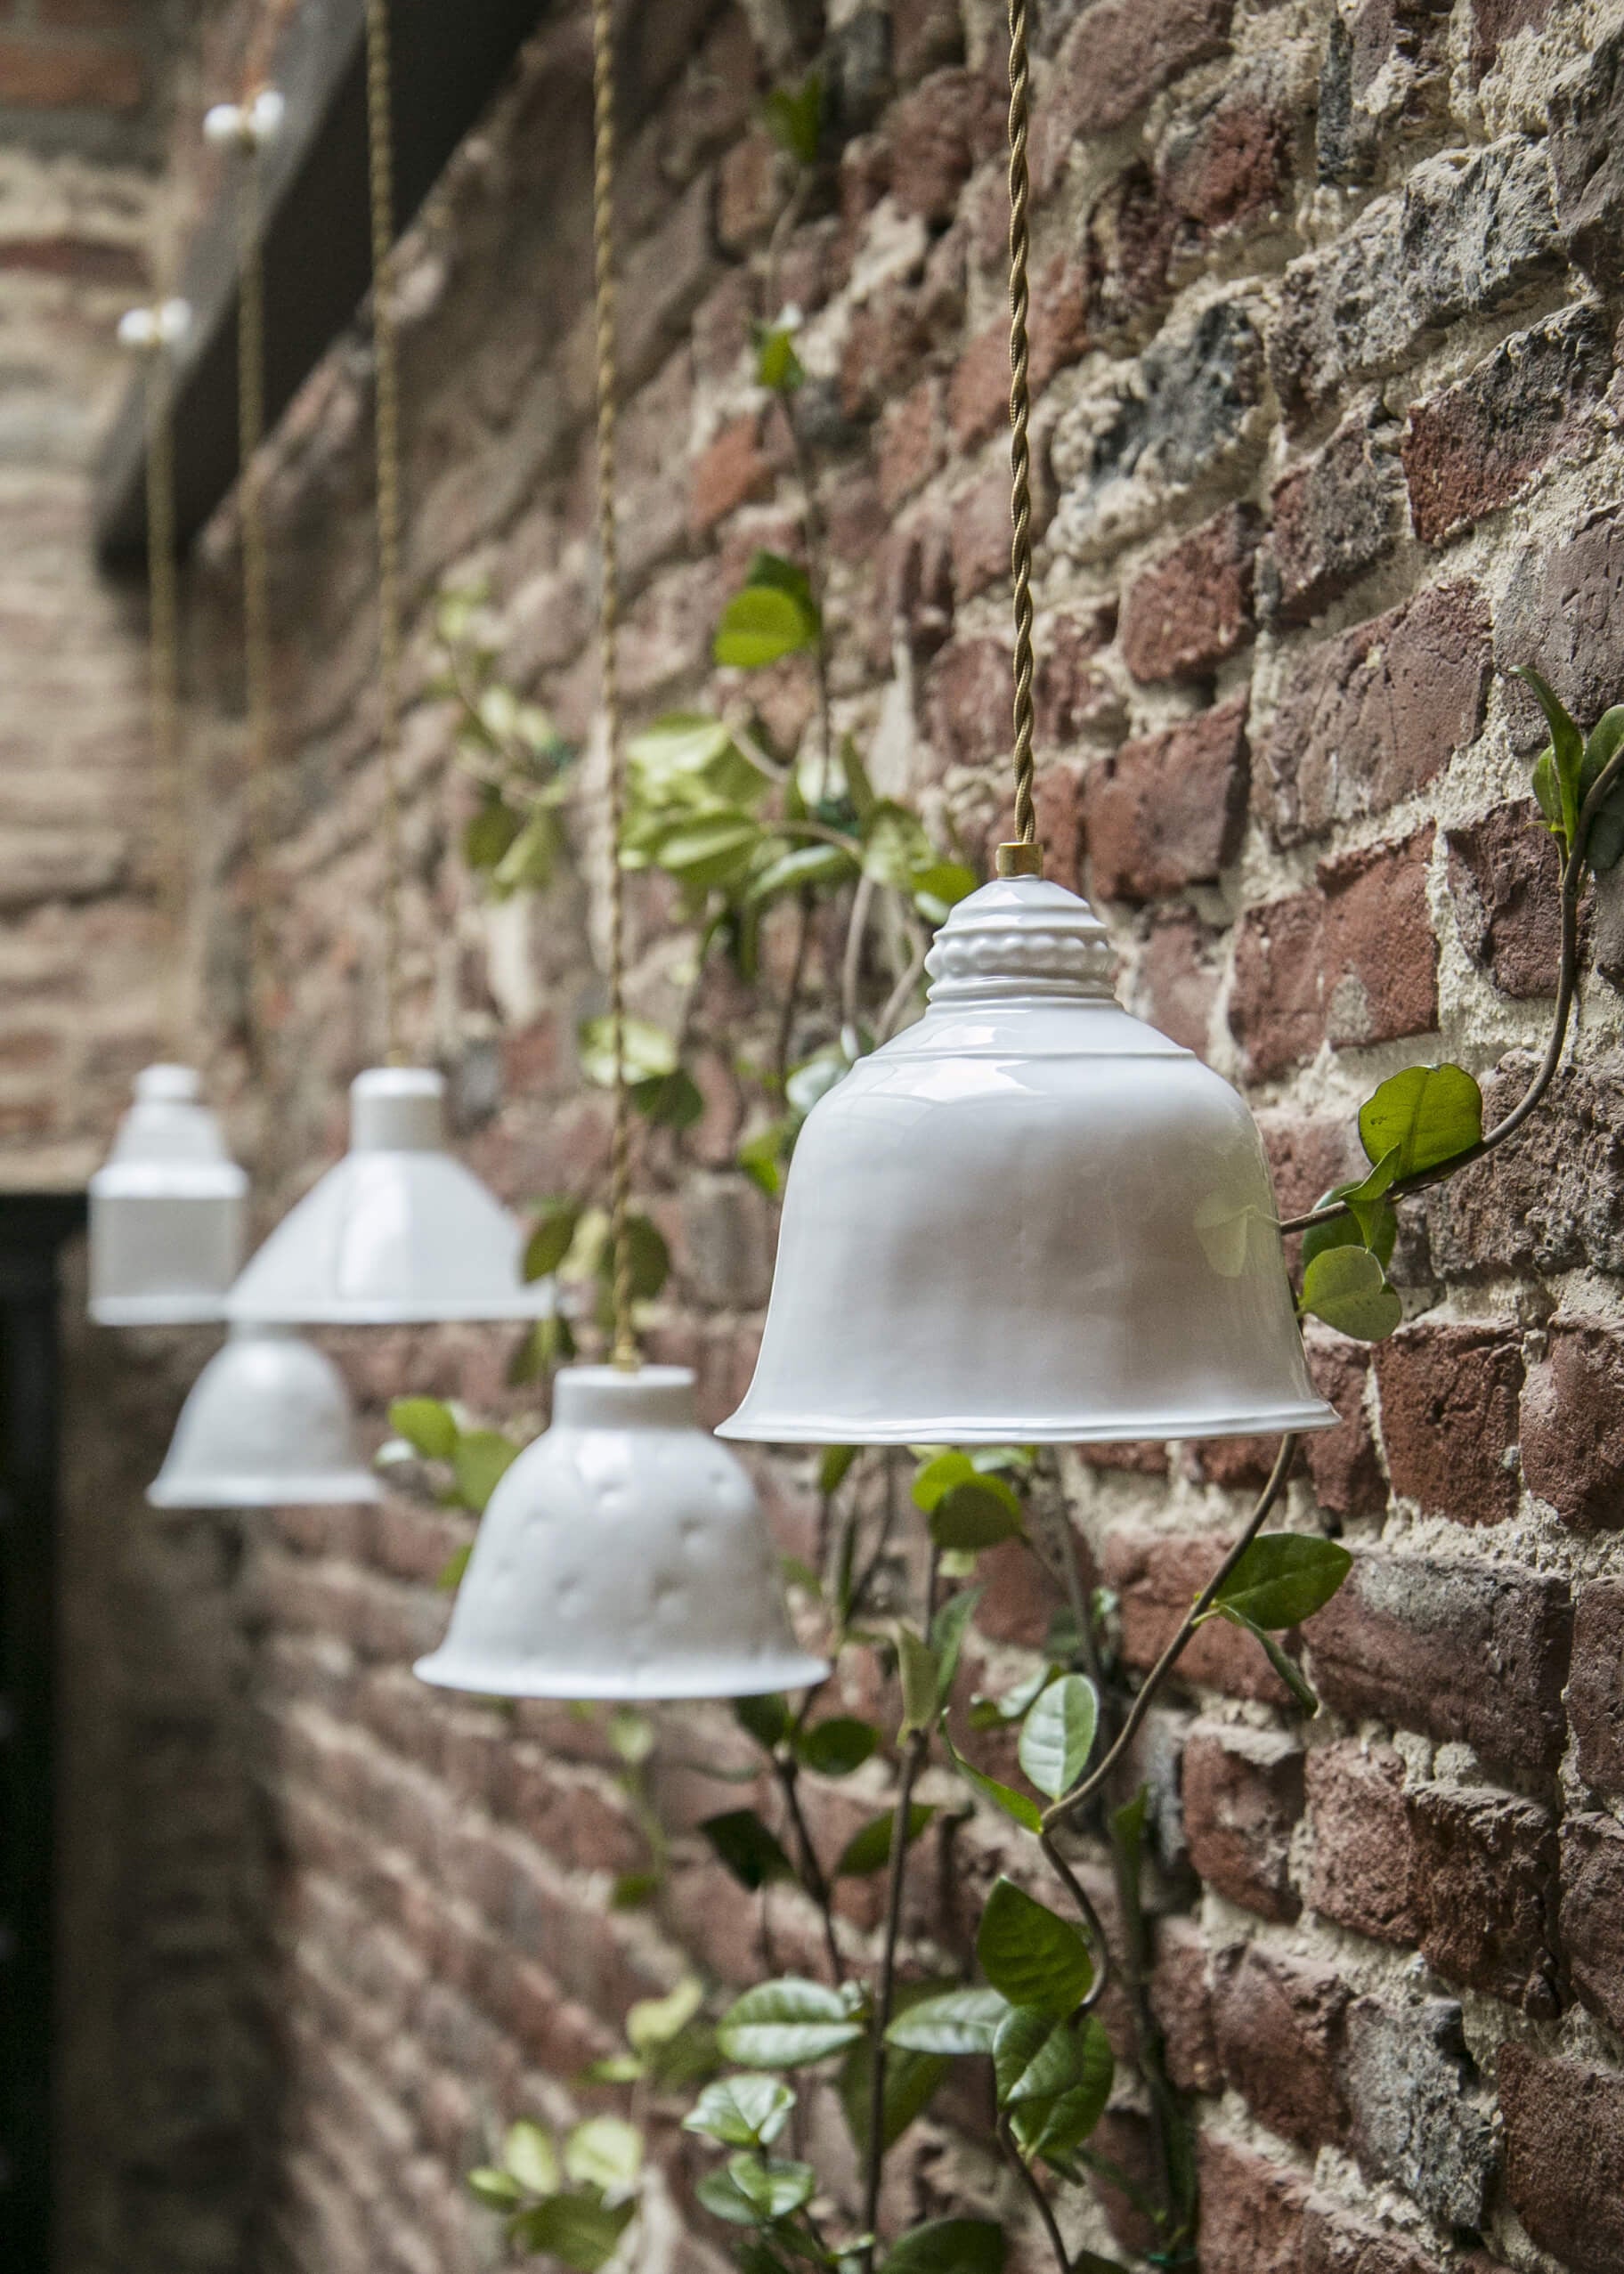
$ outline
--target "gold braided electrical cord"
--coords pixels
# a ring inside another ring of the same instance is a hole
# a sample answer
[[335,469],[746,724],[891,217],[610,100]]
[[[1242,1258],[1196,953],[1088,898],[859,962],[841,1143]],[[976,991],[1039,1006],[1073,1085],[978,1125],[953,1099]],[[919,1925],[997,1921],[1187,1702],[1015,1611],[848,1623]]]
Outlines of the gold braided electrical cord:
[[272,730],[269,565],[261,455],[265,429],[264,269],[261,237],[260,152],[257,137],[246,124],[251,113],[252,95],[242,105],[245,123],[237,160],[239,264],[238,385],[240,475],[239,478],[248,768],[246,810],[248,881],[248,1021],[251,1050],[263,1044],[262,1012],[265,981],[268,806]]
[[179,610],[175,532],[173,364],[161,301],[151,310],[152,337],[145,350],[144,384],[147,438],[145,484],[149,599],[150,735],[158,783],[160,817],[157,830],[158,889],[167,961],[167,1023],[176,1056],[185,1056],[183,955],[188,885],[187,816],[179,698]]
[[621,850],[624,801],[617,651],[619,592],[616,531],[616,448],[617,378],[614,222],[615,147],[613,0],[593,0],[594,118],[593,194],[597,373],[597,495],[600,558],[599,640],[601,694],[606,749],[610,929],[610,1017],[614,1073],[610,1199],[612,1363],[633,1370],[639,1362],[633,1317],[631,1245],[629,1227],[631,1107],[625,1057],[625,909]]
[[1009,183],[1010,201],[1009,266],[1011,387],[1011,567],[1014,630],[1012,725],[1015,784],[1015,843],[998,848],[998,873],[1004,876],[1041,873],[1042,858],[1036,845],[1034,797],[1034,669],[1030,461],[1029,304],[1029,191],[1028,142],[1030,101],[1027,0],[1009,0]]
[[385,865],[384,925],[386,1052],[389,1064],[401,1063],[401,908],[402,865],[399,774],[399,746],[402,711],[402,623],[400,415],[399,356],[392,277],[394,227],[388,0],[366,0],[367,96],[375,388],[376,504],[378,573],[378,667]]

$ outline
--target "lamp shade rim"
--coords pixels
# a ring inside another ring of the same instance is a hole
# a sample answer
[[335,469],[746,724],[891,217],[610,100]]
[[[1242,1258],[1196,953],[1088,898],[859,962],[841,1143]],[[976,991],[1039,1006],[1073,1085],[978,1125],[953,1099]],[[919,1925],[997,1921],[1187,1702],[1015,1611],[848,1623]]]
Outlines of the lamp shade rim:
[[97,1295],[87,1303],[87,1313],[94,1324],[120,1327],[217,1324],[226,1316],[224,1291],[207,1294]]
[[231,1323],[260,1326],[366,1326],[422,1325],[539,1320],[554,1315],[556,1302],[551,1280],[540,1280],[512,1294],[451,1300],[427,1297],[418,1302],[351,1301],[313,1295],[306,1301],[262,1299],[232,1293],[212,1316],[223,1317]]
[[383,1497],[378,1479],[363,1469],[281,1477],[248,1473],[191,1475],[167,1484],[161,1476],[146,1490],[148,1505],[161,1509],[339,1506],[376,1503]]
[[1165,1412],[1091,1420],[1076,1416],[954,1417],[938,1412],[877,1423],[873,1418],[752,1409],[749,1399],[736,1412],[718,1426],[714,1433],[721,1439],[768,1444],[951,1445],[1035,1443],[1064,1445],[1153,1441],[1177,1442],[1318,1431],[1336,1425],[1342,1417],[1320,1400],[1228,1415],[1178,1419]]
[[443,1647],[415,1662],[414,1674],[427,1685],[471,1694],[565,1701],[670,1701],[719,1700],[810,1686],[824,1679],[831,1670],[828,1661],[800,1653],[771,1661],[697,1661],[691,1669],[641,1673],[633,1669],[594,1674],[544,1671],[534,1667],[510,1669],[483,1663],[478,1657]]

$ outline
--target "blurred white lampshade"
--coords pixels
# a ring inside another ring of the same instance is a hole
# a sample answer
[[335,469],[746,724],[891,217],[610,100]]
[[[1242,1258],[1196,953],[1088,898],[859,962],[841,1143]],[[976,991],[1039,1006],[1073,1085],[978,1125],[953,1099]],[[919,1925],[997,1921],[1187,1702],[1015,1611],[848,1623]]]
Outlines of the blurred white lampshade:
[[483,1517],[443,1644],[415,1669],[426,1683],[481,1694],[569,1699],[663,1700],[732,1697],[811,1685],[828,1672],[826,1663],[800,1649],[790,1629],[772,1539],[743,1465],[696,1424],[693,1373],[680,1367],[646,1366],[634,1370],[585,1366],[563,1369],[556,1378],[553,1425],[519,1456],[498,1483]]
[[325,1354],[287,1328],[232,1325],[224,1345],[207,1365],[185,1401],[160,1473],[145,1496],[152,1506],[166,1508],[216,1508],[368,1502],[381,1497],[378,1480],[357,1450],[348,1391],[339,1370]]
[[136,1076],[134,1103],[122,1118],[107,1161],[89,1182],[89,1312],[98,1323],[120,1326],[184,1324],[217,1320],[241,1262],[248,1182],[244,1172],[230,1158],[216,1116],[199,1101],[199,1076],[190,1068],[158,1063]]
[[759,1360],[749,1394],[719,1434],[759,1442],[866,1443],[1082,1442],[1265,1433],[1333,1425],[1336,1417],[1308,1383],[1265,1156],[1246,1103],[1216,1073],[1116,1003],[1105,930],[1082,898],[1036,877],[986,885],[956,906],[929,953],[930,1004],[920,1022],[855,1067],[814,1109],[799,1137],[788,1180],[776,1269]]
[[231,1289],[225,1311],[233,1321],[372,1325],[535,1318],[551,1314],[554,1296],[549,1280],[525,1284],[520,1273],[524,1235],[517,1220],[444,1148],[443,1076],[428,1068],[381,1068],[361,1073],[353,1084],[350,1149],[294,1208],[261,1247]]

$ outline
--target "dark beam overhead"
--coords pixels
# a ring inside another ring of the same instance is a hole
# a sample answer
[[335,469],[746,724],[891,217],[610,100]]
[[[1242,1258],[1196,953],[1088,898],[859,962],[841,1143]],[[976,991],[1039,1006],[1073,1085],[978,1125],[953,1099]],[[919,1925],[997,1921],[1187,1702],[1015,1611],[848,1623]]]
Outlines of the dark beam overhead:
[[[278,49],[270,76],[288,103],[284,127],[263,158],[267,414],[274,422],[328,347],[352,321],[369,286],[363,0],[304,0]],[[391,8],[396,221],[404,228],[497,90],[546,7],[546,0],[394,0]],[[229,183],[194,236],[180,289],[194,309],[191,331],[177,359],[176,431],[176,540],[184,547],[233,485],[237,471],[237,232]],[[144,431],[140,386],[133,386],[112,426],[98,474],[97,548],[110,565],[145,551]]]

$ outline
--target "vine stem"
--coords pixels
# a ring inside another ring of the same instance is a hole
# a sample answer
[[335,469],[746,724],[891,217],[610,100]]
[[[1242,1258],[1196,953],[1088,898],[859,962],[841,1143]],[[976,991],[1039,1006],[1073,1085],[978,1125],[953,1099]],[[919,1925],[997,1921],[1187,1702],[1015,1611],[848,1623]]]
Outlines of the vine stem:
[[[1593,824],[1615,784],[1624,776],[1623,748],[1605,765],[1584,802],[1563,871],[1560,890],[1561,940],[1557,998],[1546,1049],[1539,1069],[1519,1101],[1473,1146],[1433,1166],[1394,1180],[1388,1195],[1393,1198],[1426,1189],[1490,1154],[1520,1130],[1545,1097],[1560,1067],[1577,992],[1579,971],[1579,906],[1583,886],[1586,849]],[[1279,1223],[1284,1236],[1338,1220],[1350,1213],[1345,1202],[1336,1200]]]
[[832,1889],[811,1836],[800,1798],[798,1765],[792,1757],[775,1750],[772,1764],[801,1856],[803,1883],[818,1910],[832,1978],[836,1987],[844,1984],[846,1974],[834,1925]]
[[1008,2158],[1019,2177],[1026,2191],[1038,2212],[1061,2274],[1071,2274],[1071,2259],[1047,2197],[1015,2139],[1007,2117],[1000,2117],[997,2126],[997,2134]]
[[1211,1608],[1283,1492],[1292,1461],[1300,1442],[1295,1433],[1282,1437],[1274,1466],[1244,1529],[1164,1650],[1136,1695],[1116,1739],[1099,1765],[1043,1813],[1042,1830],[1044,1848],[1052,1862],[1059,1862],[1049,1836],[1101,1791],[1137,1734],[1157,1696],[1174,1669],[1202,1618]]

